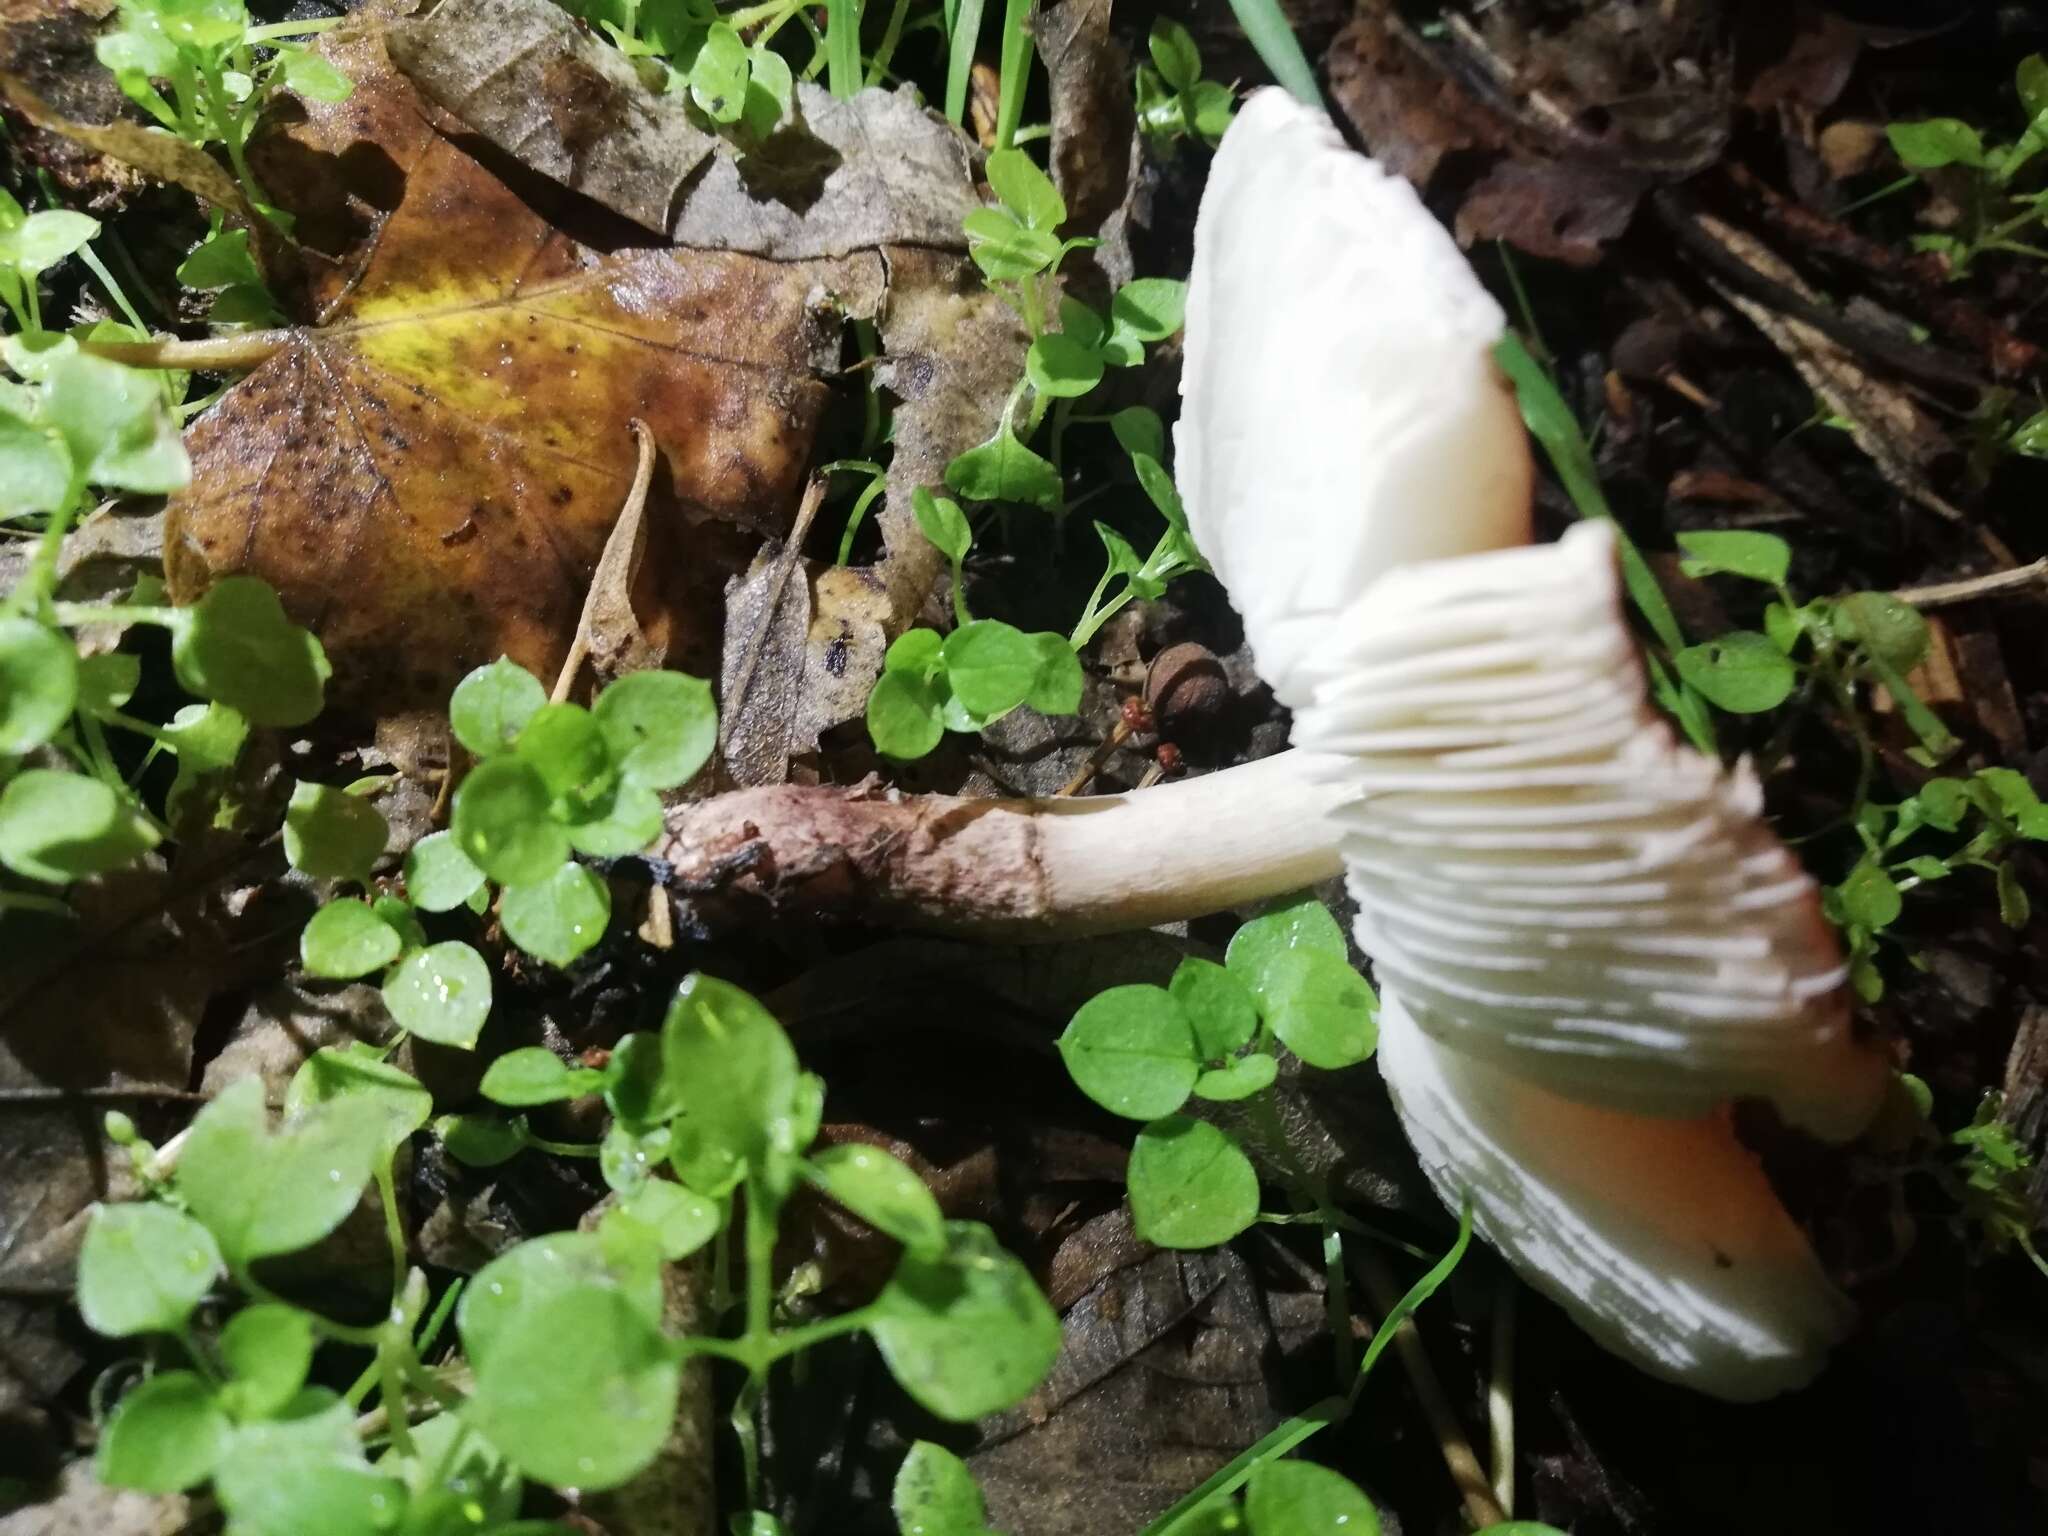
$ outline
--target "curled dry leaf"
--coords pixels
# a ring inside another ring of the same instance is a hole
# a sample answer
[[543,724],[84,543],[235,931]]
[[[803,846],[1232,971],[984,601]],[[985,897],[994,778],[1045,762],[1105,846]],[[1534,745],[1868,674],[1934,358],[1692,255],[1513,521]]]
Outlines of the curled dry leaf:
[[349,703],[438,704],[462,672],[503,652],[545,677],[561,666],[599,555],[628,495],[636,456],[627,420],[645,419],[661,453],[648,511],[646,574],[658,608],[639,615],[648,637],[684,665],[708,671],[720,587],[760,534],[786,522],[836,361],[841,319],[827,293],[872,308],[882,279],[878,257],[828,264],[777,263],[737,254],[660,249],[602,252],[551,226],[498,177],[430,126],[373,32],[331,44],[358,87],[343,108],[310,112],[273,158],[356,179],[372,232],[332,270],[312,273],[313,295],[333,295],[318,327],[294,331],[188,435],[194,480],[171,505],[166,568],[174,597],[187,601],[223,575],[249,571],[275,584],[294,616],[316,628],[337,664],[336,693]]

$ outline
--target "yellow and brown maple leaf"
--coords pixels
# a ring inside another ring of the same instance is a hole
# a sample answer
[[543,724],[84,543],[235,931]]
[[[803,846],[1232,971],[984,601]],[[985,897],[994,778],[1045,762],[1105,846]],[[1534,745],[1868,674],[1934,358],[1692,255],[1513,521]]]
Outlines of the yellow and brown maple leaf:
[[640,586],[643,625],[684,666],[715,667],[722,587],[766,533],[786,526],[828,391],[822,377],[837,355],[839,321],[822,296],[879,283],[879,262],[786,263],[729,253],[666,249],[600,251],[570,238],[440,130],[368,33],[336,46],[358,89],[347,104],[310,108],[261,162],[280,201],[304,191],[302,235],[347,243],[333,211],[352,205],[364,223],[356,247],[308,281],[321,323],[295,331],[189,431],[194,477],[170,507],[165,560],[173,597],[184,602],[231,572],[261,575],[330,648],[342,702],[380,712],[440,704],[462,672],[503,652],[547,678],[567,651],[587,585],[634,476],[633,418],[649,425],[660,453]]

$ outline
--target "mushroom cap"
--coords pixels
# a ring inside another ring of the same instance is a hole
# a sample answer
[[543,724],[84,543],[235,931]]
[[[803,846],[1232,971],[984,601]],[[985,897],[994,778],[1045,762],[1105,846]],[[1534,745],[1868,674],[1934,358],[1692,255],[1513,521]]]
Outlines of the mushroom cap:
[[1526,435],[1510,390],[1490,357],[1505,321],[1451,238],[1406,182],[1346,147],[1326,115],[1271,87],[1251,94],[1223,138],[1200,206],[1188,295],[1182,414],[1176,428],[1176,475],[1195,540],[1231,593],[1264,678],[1284,702],[1298,705],[1297,671],[1312,658],[1326,624],[1381,573],[1408,562],[1527,542],[1532,469]]
[[1559,1304],[1597,1342],[1652,1374],[1730,1401],[1753,1401],[1802,1386],[1815,1376],[1852,1321],[1853,1309],[1829,1282],[1800,1229],[1780,1205],[1763,1171],[1720,1115],[1684,1120],[1647,1117],[1573,1102],[1433,1040],[1410,1014],[1401,993],[1389,988],[1382,1001],[1378,1062],[1405,1129],[1438,1195],[1454,1207],[1470,1190],[1475,1230],[1505,1256],[1527,1282]]
[[1885,1062],[1857,1044],[1842,983],[1846,972],[1814,884],[1761,818],[1761,790],[1746,765],[1733,773],[1681,743],[1647,698],[1641,665],[1624,619],[1614,536],[1606,523],[1577,524],[1558,543],[1431,563],[1374,586],[1335,626],[1302,679],[1310,697],[1297,713],[1295,740],[1336,760],[1350,794],[1336,811],[1360,943],[1422,1030],[1457,1049],[1573,1099],[1657,1116],[1701,1116],[1732,1097],[1767,1097],[1791,1123],[1833,1140],[1860,1132],[1885,1093]]

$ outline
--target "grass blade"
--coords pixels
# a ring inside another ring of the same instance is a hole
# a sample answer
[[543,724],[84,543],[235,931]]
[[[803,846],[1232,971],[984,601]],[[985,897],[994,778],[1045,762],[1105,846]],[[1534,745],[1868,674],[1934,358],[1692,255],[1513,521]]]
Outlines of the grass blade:
[[1305,104],[1319,108],[1324,105],[1314,74],[1277,0],[1230,0],[1231,6],[1248,39],[1276,81]]
[[945,101],[945,115],[957,126],[964,125],[972,65],[982,26],[984,0],[956,0],[956,8],[949,21],[949,59]]
[[1032,40],[1029,27],[1036,0],[1006,0],[1000,51],[1000,88],[994,147],[1007,148],[1011,146],[1021,121],[1032,53]]
[[861,90],[860,48],[861,0],[825,0],[826,16],[827,82],[832,95],[849,99]]

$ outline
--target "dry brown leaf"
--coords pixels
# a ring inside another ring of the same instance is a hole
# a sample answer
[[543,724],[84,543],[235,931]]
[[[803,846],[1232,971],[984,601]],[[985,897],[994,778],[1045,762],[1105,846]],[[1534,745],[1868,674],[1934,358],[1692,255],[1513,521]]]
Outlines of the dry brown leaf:
[[386,215],[350,210],[328,222],[346,244],[351,216],[369,232],[332,270],[313,274],[312,292],[335,295],[318,328],[296,331],[188,434],[194,480],[171,505],[166,566],[174,597],[187,601],[224,574],[247,571],[271,581],[293,614],[319,631],[337,665],[336,696],[384,712],[410,703],[438,704],[462,672],[503,652],[545,677],[560,667],[601,550],[626,498],[636,460],[626,421],[644,418],[662,454],[648,515],[647,571],[660,608],[641,615],[649,640],[699,671],[714,653],[718,591],[759,537],[787,521],[837,356],[841,314],[822,300],[828,290],[873,302],[882,282],[878,256],[827,266],[769,262],[737,254],[666,250],[596,251],[553,228],[484,166],[430,128],[372,34],[337,44],[358,87],[349,102],[293,128],[288,147],[306,164],[378,158],[399,168],[403,189]]
[[675,192],[711,152],[716,139],[690,122],[682,97],[648,91],[625,55],[548,0],[442,0],[429,14],[391,25],[387,40],[392,60],[433,99],[533,169],[656,232],[667,232]]
[[690,126],[684,97],[649,90],[615,52],[585,35],[549,0],[444,0],[430,15],[393,26],[393,54],[423,92],[522,162],[606,206],[693,249],[737,251],[789,260],[839,257],[893,243],[964,249],[961,221],[976,205],[968,142],[909,92],[865,91],[845,101],[810,83],[798,85],[793,118],[744,154]]
[[634,479],[621,512],[609,534],[588,591],[570,651],[552,690],[555,703],[567,698],[586,659],[605,681],[629,671],[660,667],[666,650],[649,641],[639,623],[635,605],[635,587],[643,568],[645,549],[645,509],[655,462],[654,438],[645,424],[636,418],[631,422],[638,453]]

